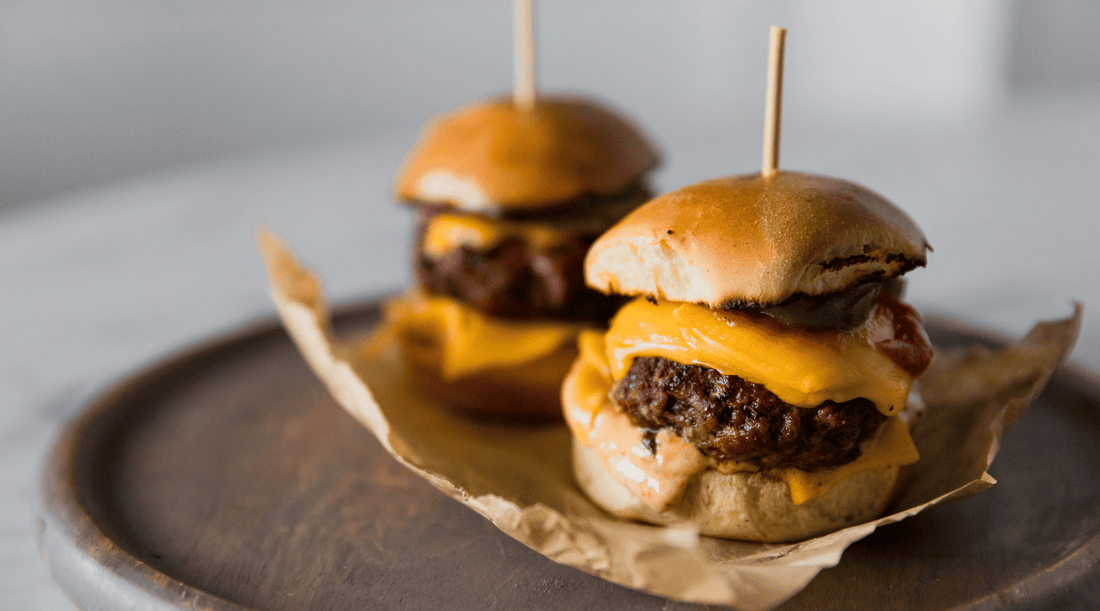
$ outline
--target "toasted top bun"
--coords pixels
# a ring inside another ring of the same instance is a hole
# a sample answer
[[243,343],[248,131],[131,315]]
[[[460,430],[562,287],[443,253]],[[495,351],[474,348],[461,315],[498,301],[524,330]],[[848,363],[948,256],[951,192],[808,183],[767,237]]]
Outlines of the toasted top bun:
[[665,194],[639,207],[600,237],[591,248],[585,262],[586,282],[602,292],[638,295],[704,304],[712,308],[777,305],[796,295],[812,297],[840,292],[867,281],[890,279],[926,262],[927,241],[919,228],[901,209],[869,189],[844,180],[796,172],[780,172],[769,177],[747,174],[705,181]]
[[589,196],[613,196],[622,193],[660,162],[655,145],[630,121],[602,105],[582,98],[540,97],[530,112],[516,107],[510,96],[472,103],[431,121],[424,129],[416,146],[408,155],[394,187],[397,198],[442,204],[475,213],[529,213],[567,205]]

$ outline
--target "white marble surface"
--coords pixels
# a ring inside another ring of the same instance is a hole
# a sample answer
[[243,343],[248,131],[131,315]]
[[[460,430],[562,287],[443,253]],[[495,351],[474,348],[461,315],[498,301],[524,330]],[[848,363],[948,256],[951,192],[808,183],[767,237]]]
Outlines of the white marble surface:
[[[253,242],[254,225],[266,222],[323,275],[336,302],[376,294],[405,283],[411,217],[388,199],[390,178],[413,135],[403,129],[361,141],[193,167],[51,201],[0,210],[0,499],[0,609],[71,610],[35,548],[36,482],[41,461],[60,423],[105,384],[154,359],[272,312]],[[1100,302],[1100,97],[1024,104],[978,124],[947,129],[908,124],[886,130],[816,129],[793,122],[786,126],[782,166],[847,177],[877,189],[907,209],[922,225],[935,248],[928,268],[911,274],[910,297],[918,306],[1017,335],[1039,319],[1069,315],[1073,299],[1086,302],[1085,329],[1073,358],[1092,369],[1100,370],[1100,324],[1095,309]],[[721,173],[754,170],[759,148],[756,129],[732,133],[686,117],[661,135],[669,162],[657,181],[662,190]]]

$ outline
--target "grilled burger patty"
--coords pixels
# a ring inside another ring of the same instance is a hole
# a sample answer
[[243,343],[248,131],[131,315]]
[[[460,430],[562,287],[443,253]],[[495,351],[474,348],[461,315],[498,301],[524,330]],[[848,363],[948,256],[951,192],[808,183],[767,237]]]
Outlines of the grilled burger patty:
[[416,266],[419,283],[429,293],[453,297],[490,316],[515,320],[550,319],[604,324],[629,299],[619,296],[608,296],[587,287],[583,275],[583,263],[587,250],[600,234],[653,195],[644,180],[638,180],[617,194],[602,197],[587,195],[559,205],[545,207],[534,213],[515,214],[508,210],[500,210],[498,220],[523,223],[529,222],[555,228],[564,237],[551,246],[542,246],[530,243],[518,236],[506,237],[485,250],[463,245],[435,258],[423,249],[425,232],[434,215],[453,211],[449,206],[414,200],[406,202],[421,210],[417,239]]
[[482,251],[466,246],[458,247],[437,258],[431,258],[419,247],[416,267],[420,285],[430,293],[453,297],[490,316],[512,319],[555,319],[572,321],[605,323],[626,300],[621,297],[604,295],[585,286],[583,275],[583,258],[596,235],[573,234],[567,239],[548,248],[541,248],[518,237],[505,238],[488,250]]
[[655,443],[656,430],[666,426],[694,444],[705,454],[721,463],[728,461],[749,462],[761,468],[791,467],[810,471],[842,465],[855,459],[861,454],[860,444],[871,436],[886,419],[868,399],[859,398],[841,403],[827,401],[814,408],[800,408],[784,402],[761,385],[705,367],[681,364],[662,357],[639,357],[612,391],[612,396],[635,425],[649,430],[648,443]]

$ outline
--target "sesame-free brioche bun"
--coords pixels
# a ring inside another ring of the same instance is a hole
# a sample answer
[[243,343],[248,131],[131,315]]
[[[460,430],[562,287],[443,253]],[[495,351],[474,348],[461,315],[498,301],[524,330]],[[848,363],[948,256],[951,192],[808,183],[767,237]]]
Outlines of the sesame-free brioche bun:
[[713,468],[702,470],[691,478],[682,496],[664,511],[657,511],[644,503],[611,476],[596,450],[586,447],[573,438],[573,466],[575,479],[584,492],[599,506],[616,516],[660,525],[681,524],[697,529],[701,534],[734,539],[779,543],[797,541],[868,521],[881,515],[895,494],[899,471],[898,466],[862,472],[840,482],[826,494],[797,505],[793,503],[786,483],[765,473],[739,472],[724,474]]
[[867,281],[888,280],[925,263],[928,245],[922,231],[901,209],[875,192],[846,180],[783,170],[766,178],[760,174],[746,174],[705,181],[659,196],[633,211],[598,239],[588,253],[585,264],[586,282],[599,291],[705,304],[710,307],[773,306],[797,295],[811,297],[841,292]]
[[510,96],[472,103],[432,120],[424,129],[416,146],[407,156],[395,186],[396,196],[402,200],[447,205],[464,211],[483,214],[534,213],[575,203],[589,197],[614,197],[631,188],[660,161],[656,147],[632,122],[601,104],[579,97],[540,96],[532,110],[526,111],[516,106]]

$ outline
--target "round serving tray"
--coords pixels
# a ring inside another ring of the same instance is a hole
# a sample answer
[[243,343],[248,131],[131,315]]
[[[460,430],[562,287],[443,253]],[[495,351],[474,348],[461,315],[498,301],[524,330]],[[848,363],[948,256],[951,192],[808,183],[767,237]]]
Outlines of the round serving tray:
[[[672,602],[622,587],[551,561],[498,531],[492,524],[398,465],[366,430],[336,405],[306,366],[276,321],[270,320],[197,347],[155,365],[108,389],[63,429],[50,452],[41,477],[40,549],[58,581],[81,609],[297,610],[394,609],[698,609],[706,607]],[[1006,438],[991,472],[1000,483],[971,499],[936,508],[879,530],[848,548],[838,566],[826,570],[780,609],[1100,609],[1100,379],[1073,366],[1063,368]],[[930,316],[928,330],[937,346],[995,342],[989,334]],[[339,332],[368,331],[379,318],[379,301],[343,308],[334,319]]]

